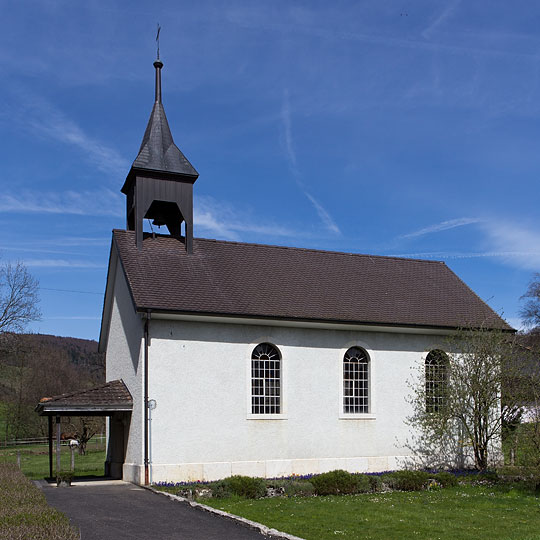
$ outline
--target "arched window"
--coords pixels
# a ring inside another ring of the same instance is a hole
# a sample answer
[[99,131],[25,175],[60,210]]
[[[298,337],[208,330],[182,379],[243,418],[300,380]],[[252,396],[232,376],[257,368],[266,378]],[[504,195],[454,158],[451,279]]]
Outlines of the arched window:
[[343,363],[343,412],[352,414],[369,412],[369,358],[366,352],[362,348],[354,346],[348,349],[344,356]]
[[251,409],[252,414],[281,414],[281,356],[277,348],[268,343],[261,343],[253,351],[251,359],[251,382],[252,386]]
[[449,362],[447,354],[443,350],[436,349],[429,352],[425,361],[425,384],[426,406],[426,412],[430,413],[439,412],[444,405],[446,390]]

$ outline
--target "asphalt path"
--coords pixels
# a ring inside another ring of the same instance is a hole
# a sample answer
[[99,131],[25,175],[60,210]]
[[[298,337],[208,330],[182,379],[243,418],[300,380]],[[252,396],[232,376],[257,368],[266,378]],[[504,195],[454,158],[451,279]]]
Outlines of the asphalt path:
[[74,526],[81,532],[81,540],[216,540],[260,540],[269,537],[234,521],[191,506],[128,483],[113,483],[75,484],[70,487],[59,488],[42,482],[40,486],[49,504],[67,515]]

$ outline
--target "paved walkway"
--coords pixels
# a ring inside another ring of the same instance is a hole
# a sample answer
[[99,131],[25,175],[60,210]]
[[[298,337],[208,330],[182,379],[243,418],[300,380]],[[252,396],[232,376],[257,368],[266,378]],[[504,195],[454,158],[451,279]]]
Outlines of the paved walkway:
[[190,506],[186,503],[178,502],[131,484],[118,481],[75,484],[68,488],[58,488],[54,485],[40,484],[49,504],[66,514],[70,519],[73,525],[81,531],[81,540],[228,540],[260,540],[268,537],[256,531],[241,525],[236,522]]

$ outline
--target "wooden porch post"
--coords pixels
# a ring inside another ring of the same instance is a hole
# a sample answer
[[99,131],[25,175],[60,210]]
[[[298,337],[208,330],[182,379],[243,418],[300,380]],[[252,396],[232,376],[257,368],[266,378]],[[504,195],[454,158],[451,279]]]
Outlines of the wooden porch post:
[[49,478],[53,479],[53,453],[52,430],[52,416],[48,414],[48,435],[49,457]]
[[56,474],[58,475],[61,469],[60,459],[61,439],[61,424],[60,420],[61,420],[60,416],[56,416]]

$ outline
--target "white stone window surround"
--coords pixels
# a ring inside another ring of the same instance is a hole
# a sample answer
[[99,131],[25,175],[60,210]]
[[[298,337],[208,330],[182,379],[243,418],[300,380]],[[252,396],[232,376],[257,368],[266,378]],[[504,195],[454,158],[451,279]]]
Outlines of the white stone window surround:
[[[262,420],[266,421],[281,420],[288,420],[287,409],[287,373],[288,363],[283,353],[282,348],[277,345],[270,336],[261,336],[256,340],[247,345],[246,354],[246,385],[247,409],[246,420]],[[256,346],[267,343],[276,348],[280,356],[280,372],[281,376],[280,387],[280,395],[281,399],[280,406],[280,413],[268,413],[256,414],[252,412],[252,355]]]
[[[341,420],[376,420],[376,403],[375,386],[374,382],[376,379],[376,364],[375,360],[376,356],[368,344],[360,340],[348,341],[339,352],[339,356],[336,363],[336,369],[339,370],[339,387],[338,418]],[[358,347],[364,350],[367,355],[368,361],[368,413],[348,413],[344,412],[344,360],[346,352],[353,347]]]

